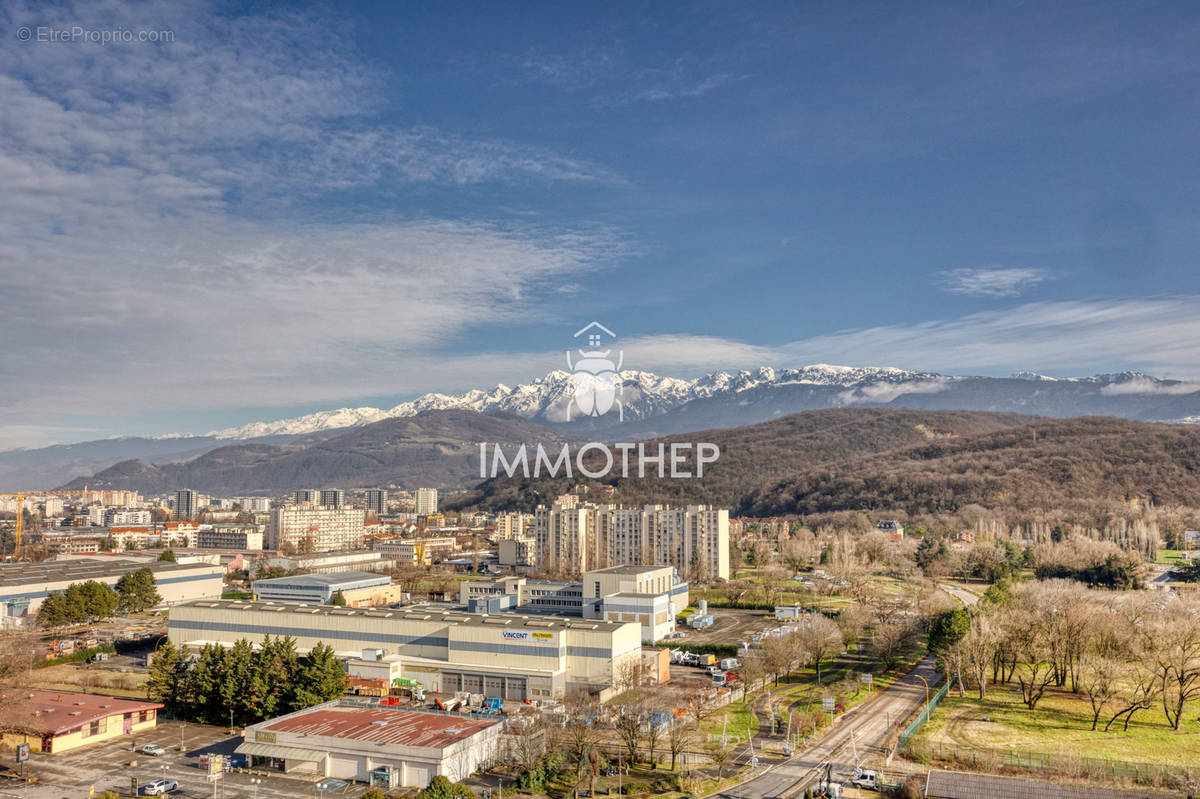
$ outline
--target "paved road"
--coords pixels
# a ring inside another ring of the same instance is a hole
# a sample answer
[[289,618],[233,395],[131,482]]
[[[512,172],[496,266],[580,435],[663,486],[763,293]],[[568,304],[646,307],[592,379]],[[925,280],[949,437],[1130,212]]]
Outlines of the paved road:
[[968,607],[974,605],[979,599],[979,595],[958,586],[947,584],[941,584],[941,588],[945,591]]
[[934,666],[934,658],[930,656],[922,660],[911,672],[888,688],[841,717],[832,730],[802,751],[758,777],[715,795],[724,799],[761,799],[778,796],[793,787],[815,778],[818,767],[827,760],[835,764],[834,777],[845,781],[852,775],[855,767],[855,752],[864,765],[875,766],[886,753],[888,735],[894,724],[920,709],[926,700],[926,688],[922,678],[932,687],[938,679]]

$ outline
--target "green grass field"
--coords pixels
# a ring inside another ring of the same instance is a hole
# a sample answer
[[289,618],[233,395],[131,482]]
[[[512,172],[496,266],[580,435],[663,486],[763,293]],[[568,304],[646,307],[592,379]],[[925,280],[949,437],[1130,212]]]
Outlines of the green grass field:
[[1164,722],[1162,712],[1156,708],[1136,714],[1128,732],[1122,731],[1118,721],[1107,734],[1102,727],[1115,710],[1102,715],[1098,731],[1091,731],[1091,709],[1086,697],[1063,691],[1048,692],[1032,713],[1024,705],[1016,688],[1001,686],[989,691],[987,701],[981,702],[970,694],[961,699],[953,691],[938,708],[931,720],[913,740],[918,744],[947,745],[988,750],[1021,750],[1052,755],[1074,755],[1140,763],[1151,763],[1183,767],[1200,767],[1200,723],[1196,722],[1197,707],[1190,708],[1182,729],[1176,733]]

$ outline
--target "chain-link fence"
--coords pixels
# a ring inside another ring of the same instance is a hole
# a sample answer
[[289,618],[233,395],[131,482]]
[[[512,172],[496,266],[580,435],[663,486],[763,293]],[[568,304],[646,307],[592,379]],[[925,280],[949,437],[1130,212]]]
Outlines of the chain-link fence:
[[899,747],[903,748],[916,733],[928,720],[932,712],[947,694],[954,680],[951,680],[943,684],[930,698],[928,703],[924,705],[916,717],[901,733],[898,740]]

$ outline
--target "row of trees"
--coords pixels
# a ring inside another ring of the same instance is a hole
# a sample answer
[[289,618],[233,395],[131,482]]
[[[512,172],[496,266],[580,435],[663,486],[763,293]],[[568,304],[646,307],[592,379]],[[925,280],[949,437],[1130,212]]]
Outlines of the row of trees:
[[1190,703],[1200,698],[1200,602],[1194,599],[1089,590],[1072,581],[1050,580],[1016,586],[994,585],[974,609],[951,611],[938,620],[931,643],[948,672],[972,684],[984,700],[991,684],[1015,684],[1027,709],[1034,711],[1049,688],[1061,689],[1087,698],[1092,711],[1091,729],[1109,729],[1119,722],[1125,730],[1136,713],[1159,707],[1168,725],[1178,730]]
[[197,656],[190,656],[166,640],[152,658],[148,683],[148,694],[179,716],[209,724],[229,722],[245,725],[335,699],[343,695],[346,685],[345,668],[328,645],[318,644],[306,655],[299,655],[292,637],[265,637],[256,648],[248,639],[241,639],[228,649],[218,645],[206,645]]
[[149,609],[161,602],[154,575],[148,566],[121,576],[114,588],[94,580],[69,585],[64,591],[51,592],[43,601],[38,612],[38,623],[44,627],[55,627],[72,624],[84,624],[111,617],[117,613],[136,613]]

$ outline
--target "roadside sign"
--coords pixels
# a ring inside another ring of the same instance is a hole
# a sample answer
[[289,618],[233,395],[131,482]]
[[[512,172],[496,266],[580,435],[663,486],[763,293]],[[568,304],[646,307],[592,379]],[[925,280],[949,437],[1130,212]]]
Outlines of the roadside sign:
[[869,673],[864,673],[860,674],[860,681],[869,686],[873,684],[873,674]]
[[828,712],[833,712],[835,709],[835,702],[834,698],[830,697],[824,697],[822,701],[822,705],[824,710]]
[[30,747],[29,743],[21,743],[17,745],[16,752],[16,761],[19,763],[23,763],[29,760],[30,756]]

